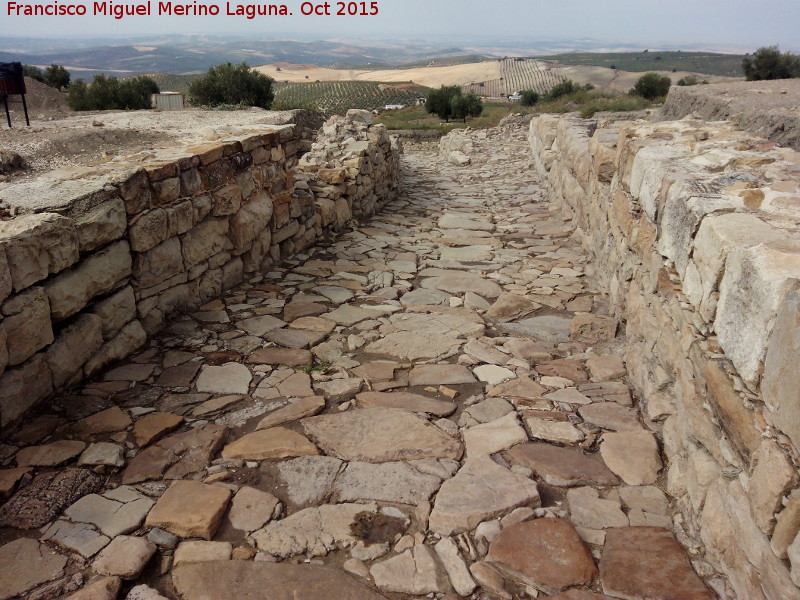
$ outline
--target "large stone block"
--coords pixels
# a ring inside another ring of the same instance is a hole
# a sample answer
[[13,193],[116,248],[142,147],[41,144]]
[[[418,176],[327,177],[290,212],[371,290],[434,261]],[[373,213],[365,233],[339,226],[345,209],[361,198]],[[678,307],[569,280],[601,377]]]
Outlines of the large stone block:
[[767,344],[778,311],[782,306],[788,294],[800,286],[800,242],[779,241],[761,244],[757,246],[733,249],[729,254],[724,275],[720,284],[720,296],[715,323],[720,344],[735,366],[740,375],[751,388],[755,389],[762,372]]
[[200,223],[181,238],[183,257],[187,268],[206,260],[223,250],[226,245],[229,223],[228,219],[220,218],[216,219],[212,218]]
[[657,218],[667,190],[676,177],[673,171],[676,160],[683,155],[680,151],[671,147],[654,145],[643,148],[636,153],[630,172],[630,191],[633,197],[637,199],[651,222],[657,222]]
[[748,496],[753,518],[760,529],[767,534],[771,534],[774,527],[774,517],[780,506],[782,498],[797,481],[797,475],[792,463],[784,451],[773,441],[765,438],[755,456],[755,466],[749,481],[748,490]]
[[239,254],[247,251],[260,234],[267,228],[273,213],[273,206],[272,201],[265,191],[261,191],[243,205],[239,211],[231,218],[229,236],[233,244],[235,254]]
[[242,193],[240,187],[235,184],[229,184],[212,193],[213,203],[212,215],[217,216],[234,215],[240,208],[242,201]]
[[776,240],[782,237],[781,233],[754,215],[745,213],[730,213],[726,214],[706,216],[701,223],[694,240],[691,263],[696,271],[698,277],[691,279],[688,273],[684,278],[684,291],[689,299],[696,307],[700,307],[704,318],[713,319],[714,314],[711,302],[712,294],[718,291],[728,254],[733,248],[753,246],[764,242]]
[[125,234],[127,226],[127,219],[124,201],[120,197],[116,197],[99,205],[86,214],[76,219],[75,223],[77,231],[80,253],[86,253],[92,251],[120,238]]
[[131,245],[131,249],[137,252],[143,252],[149,250],[168,238],[167,212],[163,208],[158,208],[140,214],[135,220],[131,222],[129,229],[129,241]]
[[81,314],[76,321],[61,331],[57,339],[47,350],[47,360],[52,376],[54,388],[59,389],[77,375],[82,374],[82,368],[86,361],[94,355],[103,343],[102,328],[102,321],[99,316],[92,314]]
[[44,352],[35,355],[19,367],[7,370],[0,379],[0,427],[4,427],[14,422],[37,403],[52,393],[52,384],[51,375]]
[[45,287],[50,300],[51,313],[54,320],[60,320],[78,312],[95,296],[109,292],[131,274],[132,261],[128,241],[122,240],[95,254],[91,255],[70,271],[57,276],[47,283]]
[[96,354],[86,362],[84,369],[86,376],[90,376],[112,362],[123,359],[142,346],[146,341],[147,335],[141,324],[138,320],[134,320],[123,328],[116,336],[104,344]]
[[95,305],[92,312],[100,318],[101,322],[101,331],[104,339],[109,339],[136,316],[136,302],[132,286],[126,286],[121,290],[113,294]]
[[778,313],[768,347],[765,364],[765,369],[762,387],[763,397],[775,425],[791,438],[794,444],[800,448],[800,369],[798,369],[798,357],[800,357],[800,294],[794,292],[786,298]]
[[6,339],[7,355],[8,364],[12,366],[21,364],[42,348],[51,343],[54,339],[50,317],[50,307],[47,295],[43,288],[37,286],[29,289],[7,300],[2,306],[2,311],[5,316],[0,325]]
[[174,276],[185,270],[179,237],[173,237],[145,252],[134,255],[133,267],[132,272],[138,288],[145,288],[153,286]]
[[24,215],[8,221],[0,221],[0,244],[5,250],[6,258],[11,275],[14,291],[20,291],[52,274],[57,273],[77,262],[79,258],[79,247],[77,231],[74,222],[70,219],[56,214],[44,213],[41,214]]

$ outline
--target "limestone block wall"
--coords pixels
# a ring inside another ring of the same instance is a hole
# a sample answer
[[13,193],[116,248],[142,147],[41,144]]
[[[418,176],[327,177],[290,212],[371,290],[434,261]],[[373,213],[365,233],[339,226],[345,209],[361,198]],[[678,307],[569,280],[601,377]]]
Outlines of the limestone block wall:
[[366,218],[390,200],[398,185],[400,149],[381,126],[371,126],[354,116],[330,120],[309,153],[301,153],[309,144],[294,125],[247,127],[231,136],[197,147],[179,147],[148,152],[100,167],[62,170],[1,189],[0,197],[24,213],[0,223],[0,429],[17,421],[36,403],[88,377],[139,348],[172,317],[195,309],[252,274],[310,246],[319,238],[345,225],[352,218]]
[[704,545],[706,561],[728,577],[734,597],[750,600],[790,598],[800,596],[800,474],[797,449],[800,445],[800,168],[800,154],[735,129],[732,123],[685,120],[659,123],[636,122],[618,123],[543,115],[531,121],[529,138],[536,167],[588,252],[593,255],[594,274],[603,285],[615,315],[624,326],[628,342],[626,365],[647,422],[659,434],[667,466],[663,483],[680,511],[675,527],[677,535],[700,553]]

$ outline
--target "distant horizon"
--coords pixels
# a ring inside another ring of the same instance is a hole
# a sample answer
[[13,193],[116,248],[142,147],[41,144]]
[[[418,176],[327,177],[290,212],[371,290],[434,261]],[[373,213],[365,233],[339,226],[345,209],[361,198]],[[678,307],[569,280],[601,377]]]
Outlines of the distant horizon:
[[[266,36],[278,40],[293,38],[307,40],[379,40],[387,44],[401,44],[404,39],[429,40],[433,46],[445,40],[456,40],[462,45],[494,43],[506,47],[519,41],[526,45],[573,43],[588,40],[610,48],[631,47],[632,51],[638,49],[710,51],[725,53],[747,53],[763,46],[779,45],[783,50],[800,51],[796,28],[800,18],[800,3],[795,0],[766,0],[757,4],[749,0],[733,0],[699,3],[694,0],[677,0],[667,3],[662,0],[607,0],[602,3],[591,0],[574,0],[568,4],[542,1],[519,0],[378,0],[379,14],[372,16],[300,16],[301,1],[287,3],[288,10],[297,11],[291,16],[265,16],[252,19],[224,14],[226,2],[218,3],[224,12],[217,16],[133,16],[116,19],[108,15],[62,16],[7,16],[8,2],[2,9],[7,31],[0,40],[80,40],[83,44],[94,39],[149,38],[167,36],[233,36],[245,39]],[[52,1],[30,0],[37,5],[52,5]],[[77,1],[75,5],[85,5],[91,8],[94,3]],[[576,47],[575,51],[602,51],[602,48],[584,50]],[[60,0],[58,5],[66,5],[68,0]]]

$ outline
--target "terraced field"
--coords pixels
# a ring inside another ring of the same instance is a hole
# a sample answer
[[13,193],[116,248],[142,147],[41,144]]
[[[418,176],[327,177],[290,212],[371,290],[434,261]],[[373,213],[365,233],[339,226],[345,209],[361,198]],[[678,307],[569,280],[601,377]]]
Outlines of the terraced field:
[[555,85],[565,79],[545,63],[534,59],[512,58],[501,60],[501,78],[480,82],[465,84],[462,88],[463,93],[472,93],[485,97],[503,97],[519,91],[531,89],[541,93],[547,92]]

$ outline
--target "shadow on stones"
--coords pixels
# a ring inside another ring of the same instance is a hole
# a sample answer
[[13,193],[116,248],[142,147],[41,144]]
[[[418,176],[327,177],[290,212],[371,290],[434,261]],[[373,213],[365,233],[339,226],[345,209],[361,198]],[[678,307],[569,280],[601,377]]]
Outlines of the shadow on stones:
[[363,541],[366,546],[378,543],[393,542],[396,536],[403,533],[406,528],[403,520],[378,513],[377,514],[364,511],[356,515],[354,522],[349,526],[354,537]]

